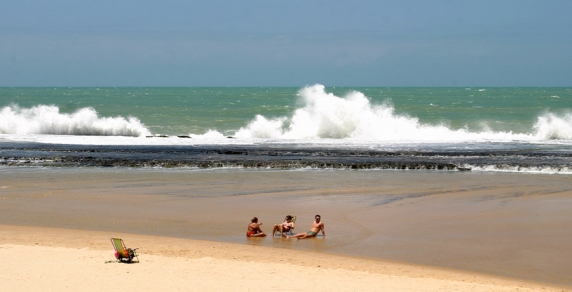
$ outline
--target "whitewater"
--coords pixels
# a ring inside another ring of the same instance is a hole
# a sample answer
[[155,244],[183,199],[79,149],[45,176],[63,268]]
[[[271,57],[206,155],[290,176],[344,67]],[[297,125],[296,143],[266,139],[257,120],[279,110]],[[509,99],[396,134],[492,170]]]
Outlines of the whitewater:
[[[339,140],[341,144],[349,142],[384,142],[489,141],[563,141],[572,140],[572,111],[564,112],[559,115],[547,111],[538,117],[532,127],[527,131],[519,133],[511,131],[496,131],[490,128],[486,121],[477,121],[481,130],[469,130],[467,125],[458,129],[453,129],[447,125],[447,121],[441,121],[437,124],[421,123],[417,117],[404,114],[397,114],[390,101],[386,100],[379,104],[373,104],[367,96],[357,91],[351,91],[343,96],[337,96],[327,91],[323,85],[315,85],[303,88],[296,95],[297,102],[300,106],[289,115],[275,118],[270,118],[254,113],[253,119],[230,135],[213,128],[204,133],[185,132],[180,135],[188,135],[201,141],[211,141],[224,140],[229,136],[247,141],[251,139],[286,140],[310,140],[314,142],[325,139],[330,143],[335,140]],[[16,104],[5,106],[0,110],[0,133],[11,135],[74,135],[146,137],[154,134],[135,116],[102,117],[93,107],[81,108],[71,113],[62,113],[57,105],[37,105],[30,108],[23,108]]]
[[[98,152],[103,162],[92,165],[149,166],[150,155],[140,147],[153,147],[157,166],[173,166],[173,161],[183,161],[179,167],[253,167],[254,160],[261,167],[302,168],[357,168],[428,169],[570,173],[572,146],[572,90],[564,88],[331,88],[318,84],[299,89],[285,88],[77,88],[0,88],[0,148],[2,165],[18,165],[32,161],[44,165],[52,163],[65,148],[72,153]],[[230,153],[248,154],[255,158],[249,160],[229,158]],[[89,165],[72,159],[64,165]],[[204,157],[213,157],[212,151],[219,153],[210,164]],[[118,156],[124,152],[132,153],[133,159]],[[109,146],[109,153],[103,155],[100,146]],[[34,149],[35,153],[23,151],[24,147]],[[270,155],[267,149],[276,149],[276,153]],[[331,161],[324,157],[336,158]]]

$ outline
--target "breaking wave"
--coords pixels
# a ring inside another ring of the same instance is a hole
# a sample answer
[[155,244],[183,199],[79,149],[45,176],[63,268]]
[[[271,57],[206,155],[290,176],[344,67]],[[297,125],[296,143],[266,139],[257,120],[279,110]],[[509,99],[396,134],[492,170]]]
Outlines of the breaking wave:
[[[352,91],[341,97],[327,92],[322,84],[303,87],[298,93],[298,107],[289,115],[276,118],[269,118],[259,114],[249,122],[231,126],[235,130],[227,129],[211,129],[204,134],[188,133],[194,142],[213,143],[220,141],[227,143],[229,135],[241,141],[256,139],[276,140],[283,142],[303,140],[312,143],[326,142],[335,144],[344,143],[364,144],[380,142],[384,143],[435,142],[498,141],[523,141],[532,142],[555,141],[572,141],[572,112],[563,113],[558,115],[548,112],[538,116],[534,124],[528,131],[520,132],[494,130],[485,126],[474,131],[474,125],[467,125],[462,128],[453,128],[445,123],[439,124],[422,123],[417,117],[396,113],[393,105],[389,102],[374,104],[362,92]],[[59,107],[52,105],[39,105],[29,108],[22,108],[17,105],[11,105],[0,108],[0,134],[29,135],[27,134],[55,135],[127,136],[131,137],[152,136],[151,132],[137,117],[100,117],[96,110],[90,107],[83,108],[71,113],[61,113]],[[170,125],[150,125],[157,128],[166,127]]]
[[246,126],[236,132],[235,137],[246,139],[253,138],[276,139],[345,139],[365,141],[474,141],[491,140],[504,141],[519,140],[530,141],[553,140],[572,140],[572,113],[559,116],[549,113],[539,117],[536,123],[529,133],[500,132],[487,129],[476,132],[465,129],[452,129],[445,125],[431,125],[421,123],[418,118],[395,114],[392,104],[373,105],[363,93],[355,91],[349,93],[343,97],[339,97],[325,91],[325,87],[319,84],[302,88],[298,93],[302,106],[289,117],[283,117],[271,119],[258,115]]
[[126,118],[122,117],[99,117],[98,113],[92,108],[82,108],[72,114],[60,113],[59,108],[55,106],[41,105],[30,108],[21,108],[16,105],[3,107],[0,111],[0,134],[36,134],[59,135],[86,135],[109,136],[141,136],[150,135],[151,133],[137,118],[131,117]]
[[534,135],[537,139],[542,140],[572,140],[572,114],[569,113],[562,117],[549,113],[539,117],[534,127]]

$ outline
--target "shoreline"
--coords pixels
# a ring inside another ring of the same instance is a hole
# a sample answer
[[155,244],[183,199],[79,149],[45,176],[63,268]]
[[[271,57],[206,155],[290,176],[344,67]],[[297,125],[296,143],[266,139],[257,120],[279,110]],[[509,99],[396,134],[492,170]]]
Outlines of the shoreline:
[[[567,243],[572,242],[572,219],[567,208],[572,202],[572,189],[566,176],[553,175],[496,174],[376,171],[173,171],[98,169],[59,169],[16,168],[0,171],[0,224],[11,226],[30,226],[153,236],[181,240],[198,240],[277,249],[279,253],[308,252],[312,254],[350,256],[387,262],[397,262],[522,280],[571,287],[572,253]],[[322,237],[299,241],[268,237],[261,240],[248,240],[244,234],[251,217],[256,216],[263,222],[262,229],[269,233],[273,224],[281,223],[286,214],[297,215],[295,232],[307,231],[315,214],[320,214],[327,230],[327,239]]]
[[[66,287],[76,291],[92,291],[107,289],[118,291],[124,289],[108,283],[117,278],[130,279],[124,283],[131,289],[150,291],[158,287],[197,290],[204,289],[219,290],[229,288],[242,291],[253,290],[291,290],[299,284],[318,291],[351,289],[366,291],[389,289],[396,291],[438,291],[460,289],[467,291],[564,291],[569,288],[534,282],[411,264],[293,250],[284,253],[283,249],[248,245],[100,231],[72,230],[68,229],[22,226],[0,225],[0,250],[3,260],[0,264],[8,272],[1,276],[4,287],[11,291],[30,291],[49,283],[47,291],[56,291]],[[122,237],[128,247],[138,247],[140,263],[124,264],[115,264],[110,237]],[[281,283],[276,280],[288,274],[288,281]],[[82,280],[74,280],[74,274],[82,275]],[[21,254],[29,260],[21,261]],[[250,286],[255,278],[256,286]],[[49,267],[58,267],[57,271]],[[103,281],[97,277],[104,277]]]

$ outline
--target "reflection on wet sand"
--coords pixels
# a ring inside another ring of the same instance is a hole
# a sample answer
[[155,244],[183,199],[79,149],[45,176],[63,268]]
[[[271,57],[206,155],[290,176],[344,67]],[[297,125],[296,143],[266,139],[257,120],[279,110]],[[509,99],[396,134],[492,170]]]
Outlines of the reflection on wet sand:
[[[198,239],[340,254],[399,261],[473,271],[571,286],[572,254],[569,244],[572,240],[572,218],[567,207],[572,204],[572,189],[568,176],[558,175],[420,171],[294,171],[210,170],[206,171],[130,169],[66,169],[10,168],[1,170],[0,191],[0,224],[40,226],[109,231]],[[272,224],[281,221],[287,213],[297,216],[295,232],[305,232],[310,228],[315,214],[321,214],[328,236],[305,240],[274,238],[245,238],[244,224],[255,215],[263,222],[262,230],[270,233]]]

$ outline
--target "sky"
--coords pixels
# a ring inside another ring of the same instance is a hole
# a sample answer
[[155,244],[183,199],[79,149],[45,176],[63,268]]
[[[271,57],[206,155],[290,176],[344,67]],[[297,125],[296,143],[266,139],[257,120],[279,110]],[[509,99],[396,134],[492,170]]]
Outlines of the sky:
[[79,1],[75,0],[0,0],[0,86],[304,86],[318,83],[327,86],[572,86],[572,0],[492,0],[351,1],[273,0],[258,1],[120,0]]

